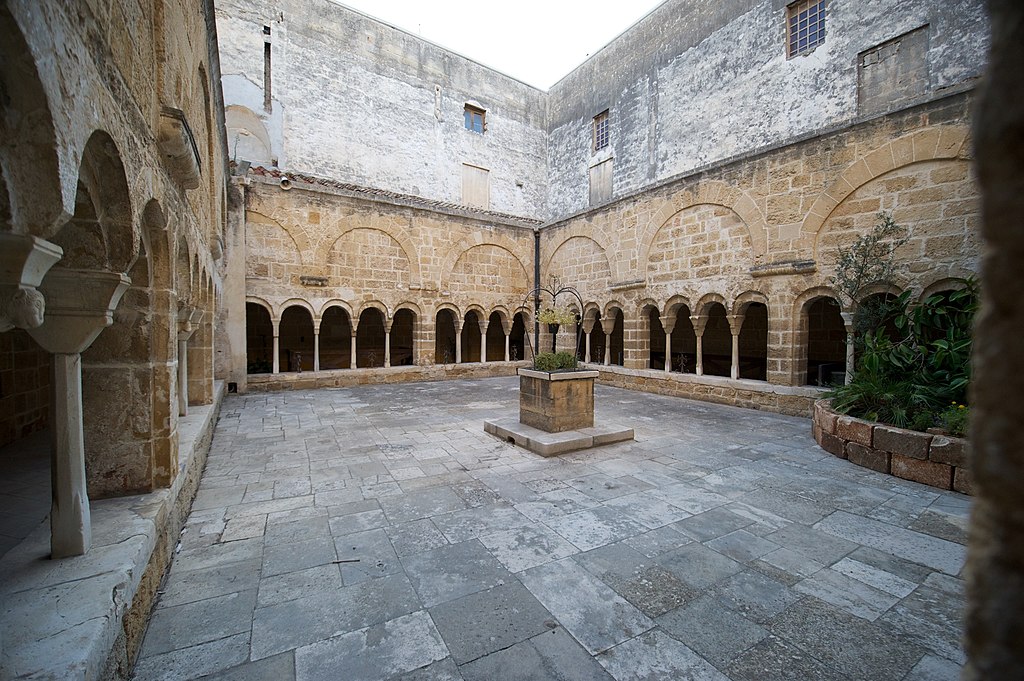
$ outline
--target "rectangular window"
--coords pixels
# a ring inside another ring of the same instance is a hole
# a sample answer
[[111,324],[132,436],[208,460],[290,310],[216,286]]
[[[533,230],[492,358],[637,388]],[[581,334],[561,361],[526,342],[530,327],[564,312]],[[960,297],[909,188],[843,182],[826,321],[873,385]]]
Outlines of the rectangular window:
[[610,201],[612,197],[612,160],[610,158],[590,168],[589,177],[589,202],[590,206],[596,206]]
[[606,110],[593,118],[593,151],[596,152],[609,146],[609,112]]
[[464,124],[466,129],[478,133],[483,134],[485,130],[485,111],[476,107],[466,104],[464,112]]
[[487,169],[463,163],[463,172],[462,203],[467,206],[485,209],[489,209],[489,173]]
[[788,58],[810,53],[825,40],[825,20],[826,0],[801,0],[787,7]]

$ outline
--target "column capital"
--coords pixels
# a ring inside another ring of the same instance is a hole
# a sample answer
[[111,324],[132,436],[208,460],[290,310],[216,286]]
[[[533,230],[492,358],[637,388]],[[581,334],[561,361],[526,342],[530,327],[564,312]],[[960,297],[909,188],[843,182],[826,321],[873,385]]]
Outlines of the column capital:
[[735,315],[727,315],[726,317],[729,324],[732,335],[737,336],[740,334],[745,316],[746,315],[741,314]]
[[29,330],[33,338],[47,351],[60,354],[80,353],[89,347],[102,330],[113,322],[113,311],[132,282],[125,274],[105,271],[57,268],[48,274],[40,289],[49,302],[43,325]]
[[56,245],[34,236],[0,233],[0,333],[14,328],[31,329],[39,326],[44,322],[45,299],[38,289],[48,271],[63,255],[62,249]]
[[696,335],[701,336],[705,329],[708,319],[709,319],[707,315],[697,314],[699,315],[691,315],[690,318],[692,324]]
[[177,337],[179,341],[188,341],[192,337],[204,315],[204,311],[186,302],[179,302],[178,309],[178,333]]
[[854,333],[854,312],[845,312],[839,312],[844,324],[845,328],[848,334]]

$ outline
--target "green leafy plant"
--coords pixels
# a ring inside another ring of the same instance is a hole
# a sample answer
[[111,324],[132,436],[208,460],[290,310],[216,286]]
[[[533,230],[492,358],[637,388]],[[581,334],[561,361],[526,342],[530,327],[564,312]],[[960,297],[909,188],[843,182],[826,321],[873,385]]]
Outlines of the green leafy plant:
[[912,304],[910,291],[897,296],[871,296],[863,301],[858,298],[867,286],[878,285],[895,289],[899,265],[894,252],[908,240],[908,232],[885,213],[880,213],[878,222],[870,232],[839,251],[832,283],[849,308],[854,309],[855,346],[858,359],[849,385],[835,387],[829,394],[837,411],[902,427],[923,430],[943,423],[947,405],[966,405],[971,349],[971,324],[977,308],[977,284],[973,279],[965,280],[960,290],[933,295],[916,305]]
[[575,355],[570,352],[563,351],[555,353],[539,353],[535,356],[533,368],[540,371],[545,371],[549,372],[563,370],[575,370],[577,366],[577,359]]
[[967,433],[970,411],[967,405],[953,402],[939,415],[939,423],[941,427],[952,435],[959,437],[964,437]]
[[868,286],[874,284],[889,284],[895,281],[899,269],[894,252],[907,242],[909,237],[906,229],[895,222],[890,214],[882,212],[878,214],[878,222],[870,232],[857,238],[847,247],[839,249],[832,282],[833,286],[849,307],[856,307],[861,292]]
[[970,375],[971,325],[978,306],[977,283],[973,279],[965,281],[962,289],[930,296],[918,305],[911,305],[909,292],[895,298],[890,316],[880,319],[878,325],[864,334],[860,348],[861,356],[850,384],[837,387],[830,393],[834,408],[841,412],[902,427],[923,430],[942,423],[948,405],[966,405]]

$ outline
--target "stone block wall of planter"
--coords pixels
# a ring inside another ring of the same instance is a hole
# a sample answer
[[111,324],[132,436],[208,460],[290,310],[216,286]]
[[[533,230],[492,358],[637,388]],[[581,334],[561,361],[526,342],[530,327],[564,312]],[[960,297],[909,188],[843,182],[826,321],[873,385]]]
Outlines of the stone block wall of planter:
[[934,487],[973,495],[973,483],[969,466],[969,442],[963,438],[908,430],[839,414],[831,409],[829,400],[819,400],[814,404],[812,432],[816,442],[826,451],[860,466]]

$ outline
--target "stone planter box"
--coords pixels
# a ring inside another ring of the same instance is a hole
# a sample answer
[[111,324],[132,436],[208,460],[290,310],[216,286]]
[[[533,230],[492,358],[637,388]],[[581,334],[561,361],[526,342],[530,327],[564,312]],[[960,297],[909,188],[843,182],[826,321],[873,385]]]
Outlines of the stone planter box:
[[878,471],[938,488],[972,494],[972,480],[969,468],[969,444],[966,439],[908,430],[867,421],[836,413],[830,409],[829,400],[819,400],[814,404],[813,421],[813,434],[816,441],[823,449],[852,463]]
[[560,432],[590,428],[594,426],[594,381],[599,374],[595,371],[549,372],[520,368],[518,372],[520,379],[520,423],[548,432]]

